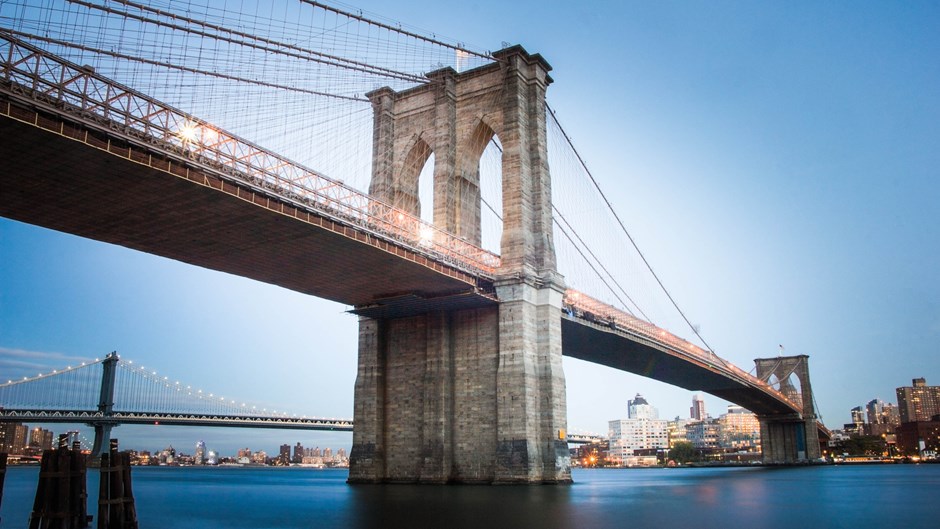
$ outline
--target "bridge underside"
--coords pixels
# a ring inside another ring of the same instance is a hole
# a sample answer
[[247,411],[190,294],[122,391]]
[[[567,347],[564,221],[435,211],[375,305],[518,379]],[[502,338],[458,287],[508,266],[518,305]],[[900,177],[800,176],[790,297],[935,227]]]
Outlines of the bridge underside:
[[[484,363],[492,368],[514,354],[495,354],[517,338],[510,304],[499,310],[491,287],[476,277],[329,218],[299,208],[254,189],[126,143],[119,139],[0,100],[1,216],[249,278],[356,307],[355,312],[371,320],[396,320],[422,314],[458,314],[461,310],[500,315],[501,325],[488,324],[486,332],[499,334]],[[764,417],[792,417],[793,408],[757,389],[732,379],[702,360],[679,357],[648,341],[565,316],[561,320],[562,354],[638,374],[689,389],[704,391],[740,405]],[[540,410],[542,400],[563,406],[563,374],[529,380],[538,369],[523,363],[500,367],[500,376],[486,370],[488,388],[512,396],[493,403],[506,425],[497,425],[506,435],[485,434],[493,468],[481,469],[482,481],[491,480],[502,461],[516,461],[523,452],[532,463],[529,469],[564,467],[554,445],[563,439],[564,422],[543,417],[564,417],[563,411]],[[422,395],[429,428],[451,414],[437,411],[431,394]],[[559,303],[524,309],[549,322],[561,312]],[[533,405],[515,410],[513,392],[502,388],[522,388]],[[460,449],[433,460],[443,470],[460,461]],[[545,338],[531,327],[518,350],[522,351]],[[375,360],[400,353],[398,345],[376,348]],[[539,470],[523,479],[536,481],[559,479]],[[387,381],[381,379],[367,388],[377,396],[382,395]],[[451,441],[460,436],[427,432],[424,438]],[[375,436],[388,435],[383,421],[376,421]],[[452,366],[442,370],[452,381],[460,373]],[[452,343],[465,343],[457,332],[448,331]],[[432,375],[437,368],[431,362],[425,375]],[[442,389],[430,383],[422,391]],[[529,354],[515,356],[529,363]],[[359,366],[372,374],[371,364]],[[431,351],[423,345],[414,351]]]
[[794,410],[763,392],[729,378],[714,367],[709,366],[705,361],[683,357],[667,353],[661,348],[641,338],[629,337],[623,333],[612,330],[601,324],[591,323],[566,315],[562,320],[563,355],[629,372],[694,391],[702,391],[739,405],[761,416],[790,416],[794,414]]
[[[478,293],[477,279],[386,241],[277,200],[260,192],[131,146],[116,139],[0,101],[0,159],[2,174],[0,189],[0,216],[249,278],[353,306],[368,306],[374,311],[393,310],[400,314],[423,309],[414,300],[449,299],[452,305],[469,308],[494,305],[492,297]],[[37,119],[40,127],[7,117],[11,114],[30,123]],[[377,285],[394,291],[377,291]]]

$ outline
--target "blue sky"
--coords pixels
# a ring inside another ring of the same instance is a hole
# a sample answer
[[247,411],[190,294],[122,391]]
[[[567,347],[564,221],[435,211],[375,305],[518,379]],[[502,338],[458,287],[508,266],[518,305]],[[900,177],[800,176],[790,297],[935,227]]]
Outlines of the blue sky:
[[[443,9],[439,2],[411,1],[392,10],[385,2],[358,2],[357,7],[485,49],[498,49],[505,40],[542,54],[554,67],[549,102],[634,236],[678,302],[719,354],[748,370],[756,357],[775,356],[781,343],[788,354],[809,354],[815,397],[828,426],[848,422],[848,410],[875,397],[894,402],[894,389],[919,376],[940,385],[940,96],[940,7],[936,3],[552,2],[466,2]],[[0,379],[64,365],[64,359],[93,358],[113,350],[178,380],[242,399],[322,416],[351,417],[356,359],[356,321],[344,307],[240,278],[0,219]],[[692,392],[567,359],[569,430],[605,432],[607,421],[625,416],[627,400],[642,392],[664,417],[687,416]],[[227,451],[243,445],[273,451],[281,442],[338,447],[351,437],[311,433],[207,430],[197,436]],[[122,427],[115,433],[140,448],[194,444],[196,432],[164,427],[160,430]],[[726,403],[706,395],[707,411],[718,416]]]

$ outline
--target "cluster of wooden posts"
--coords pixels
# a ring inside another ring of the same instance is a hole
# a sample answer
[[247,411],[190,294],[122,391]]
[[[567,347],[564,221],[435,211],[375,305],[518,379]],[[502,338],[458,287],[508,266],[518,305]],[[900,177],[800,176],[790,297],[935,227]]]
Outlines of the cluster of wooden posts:
[[[39,479],[34,503],[28,525],[28,529],[70,529],[87,528],[94,517],[87,514],[86,469],[86,456],[81,453],[77,442],[70,448],[64,434],[59,440],[59,448],[44,451],[41,459]],[[109,453],[101,454],[97,522],[97,529],[138,529],[135,504],[132,491],[129,452],[117,452],[117,441],[112,439]],[[2,501],[2,490],[7,454],[0,454],[0,501]]]
[[2,499],[3,485],[6,471],[7,455],[6,453],[0,453],[0,505],[2,505]]
[[109,453],[101,455],[97,529],[137,529],[138,525],[131,481],[130,452],[117,452],[117,439],[112,439]]

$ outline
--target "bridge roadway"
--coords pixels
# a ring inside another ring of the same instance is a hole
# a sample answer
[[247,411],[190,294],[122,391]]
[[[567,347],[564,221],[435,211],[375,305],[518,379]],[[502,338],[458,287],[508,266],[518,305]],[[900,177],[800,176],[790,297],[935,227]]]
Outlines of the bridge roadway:
[[[124,424],[151,425],[227,427],[277,429],[289,429],[319,431],[353,432],[353,420],[286,417],[261,417],[216,415],[117,412],[107,417],[103,413],[75,410],[0,410],[0,422],[45,423],[69,424],[84,423],[107,423],[113,426]],[[569,444],[586,444],[603,440],[600,436],[588,434],[576,434],[568,433],[567,440]]]
[[[128,134],[103,119],[87,119],[13,88],[7,81],[0,82],[0,152],[1,167],[0,216],[249,278],[356,307],[352,312],[373,317],[402,317],[425,312],[496,305],[492,274],[450,264],[391,238],[367,230],[259,186],[254,186],[181,153],[159,147],[159,141]],[[715,360],[697,357],[667,342],[599,322],[573,310],[562,319],[563,355],[639,374],[692,390],[703,390],[765,416],[797,416],[798,408],[775,391]]]
[[114,426],[122,424],[153,425],[230,427],[276,429],[293,429],[327,431],[343,431],[352,432],[354,423],[350,420],[296,417],[246,416],[215,414],[156,413],[134,412],[115,412],[109,415],[94,411],[76,410],[0,410],[0,422],[67,423],[109,424]]
[[[445,306],[467,308],[496,303],[490,281],[432,262],[423,256],[373,237],[362,236],[335,220],[300,213],[296,207],[225,182],[219,177],[190,167],[183,176],[126,159],[127,146],[111,147],[111,153],[88,144],[105,138],[77,141],[45,128],[65,130],[66,121],[50,118],[44,129],[6,116],[11,110],[9,99],[0,101],[0,158],[3,162],[3,185],[0,189],[0,216],[258,280],[357,307],[355,312],[374,316],[404,316]],[[670,354],[664,347],[603,325],[567,314],[562,323],[563,351],[565,355],[646,376],[692,390],[703,390],[761,414],[792,414],[795,410],[774,396],[727,377],[717,367],[682,355]],[[147,154],[150,165],[160,167],[157,155]]]
[[[84,128],[74,128],[59,118],[44,119],[33,111],[21,111],[5,98],[0,100],[0,159],[3,165],[3,185],[0,189],[0,216],[257,280],[352,306],[372,305],[382,298],[398,298],[404,293],[416,297],[432,298],[449,297],[447,305],[460,302],[473,306],[496,303],[486,292],[491,283],[331,218],[317,215],[262,190],[235,184],[218,175]],[[11,115],[41,124],[37,127],[7,116]]]

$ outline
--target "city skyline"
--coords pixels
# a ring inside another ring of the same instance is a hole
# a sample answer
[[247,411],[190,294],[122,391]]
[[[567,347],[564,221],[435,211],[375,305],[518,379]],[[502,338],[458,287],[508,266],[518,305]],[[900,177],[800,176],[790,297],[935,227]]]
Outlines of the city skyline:
[[[178,453],[193,456],[201,449],[206,453],[212,451],[223,457],[235,457],[240,452],[246,449],[256,453],[260,451],[273,456],[278,455],[278,448],[286,443],[288,439],[294,439],[286,444],[293,446],[299,445],[314,450],[342,450],[344,455],[349,451],[346,443],[341,441],[334,445],[320,445],[319,440],[307,435],[294,435],[287,437],[281,431],[279,436],[260,436],[280,439],[261,446],[255,429],[219,428],[208,429],[200,428],[176,427],[178,434],[173,436],[176,441],[168,441],[169,437],[162,437],[155,435],[150,439],[134,435],[129,443],[121,442],[121,438],[115,435],[120,450],[155,453],[172,448]],[[60,435],[78,433],[74,439],[79,441],[84,450],[90,449],[92,443],[93,433],[89,428],[79,425],[36,423],[1,423],[0,428],[0,438],[5,444],[0,450],[13,454],[18,454],[14,448],[15,440],[3,438],[4,425],[21,426],[24,432],[20,448],[35,447],[40,450],[55,448]],[[238,435],[227,436],[223,435],[211,436],[212,430],[227,430]],[[207,429],[210,434],[209,441],[199,437],[193,437],[197,433],[205,433]],[[302,439],[311,439],[311,444],[305,444]],[[38,433],[42,439],[35,439]],[[305,432],[317,434],[321,432]]]
[[[381,3],[359,2],[360,7],[493,50],[505,39],[542,54],[555,68],[548,99],[628,226],[676,298],[718,353],[748,371],[754,358],[775,356],[781,343],[787,354],[810,354],[810,375],[824,421],[832,428],[848,421],[850,408],[876,398],[891,401],[894,389],[915,377],[940,380],[937,340],[940,335],[940,220],[937,213],[938,122],[938,44],[936,6],[749,6],[721,3],[696,8],[680,5],[541,6],[539,23],[531,24],[532,5],[453,6],[450,18],[426,2],[413,2],[392,14]],[[345,307],[262,284],[123,249],[0,219],[0,377],[30,375],[118,350],[121,356],[156,368],[169,377],[242,399],[321,416],[351,418],[356,362],[356,320]],[[692,392],[567,358],[569,431],[601,431],[636,392],[655,400],[666,419],[687,414]],[[724,401],[705,394],[707,409],[725,409]],[[121,426],[116,437],[135,429]],[[479,14],[499,10],[496,19]]]

